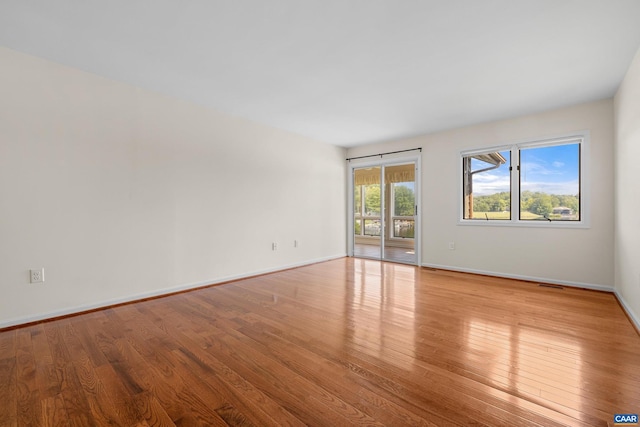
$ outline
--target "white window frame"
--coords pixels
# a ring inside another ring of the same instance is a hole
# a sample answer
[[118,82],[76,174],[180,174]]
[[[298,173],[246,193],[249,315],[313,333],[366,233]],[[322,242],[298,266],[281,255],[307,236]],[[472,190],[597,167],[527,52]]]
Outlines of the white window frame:
[[[590,134],[588,130],[545,138],[522,141],[484,148],[461,151],[458,160],[458,205],[458,225],[473,226],[480,226],[552,228],[590,228]],[[568,144],[573,142],[580,142],[580,169],[579,173],[580,187],[580,220],[574,221],[548,221],[520,220],[520,149],[535,148]],[[511,199],[511,220],[496,220],[464,219],[464,205],[463,158],[476,154],[483,154],[500,151],[510,151],[511,163],[510,185]]]

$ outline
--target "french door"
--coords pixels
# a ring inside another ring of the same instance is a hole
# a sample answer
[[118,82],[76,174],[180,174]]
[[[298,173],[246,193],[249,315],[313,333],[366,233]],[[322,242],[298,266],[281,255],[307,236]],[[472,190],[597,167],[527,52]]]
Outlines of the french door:
[[397,160],[363,165],[351,165],[350,191],[351,197],[349,205],[350,215],[349,234],[349,255],[357,257],[378,259],[411,264],[419,264],[418,197],[418,184],[419,158],[402,161]]

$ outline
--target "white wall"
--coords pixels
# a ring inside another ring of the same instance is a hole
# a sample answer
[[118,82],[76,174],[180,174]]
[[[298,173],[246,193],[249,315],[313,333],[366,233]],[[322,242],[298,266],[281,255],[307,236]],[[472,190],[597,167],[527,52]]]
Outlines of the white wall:
[[[518,118],[483,124],[388,143],[351,148],[348,152],[349,157],[389,151],[422,147],[422,264],[430,266],[575,285],[612,290],[614,281],[613,266],[613,104],[611,99]],[[591,226],[587,229],[475,226],[457,225],[460,195],[460,151],[565,134],[589,129],[591,137]],[[448,250],[448,242],[455,242],[455,251]]]
[[640,328],[640,181],[639,177],[640,169],[640,49],[636,55],[614,99],[616,117],[615,130],[616,139],[615,166],[615,284],[617,294],[636,323]]
[[[0,327],[189,286],[345,255],[345,150],[180,101],[26,55],[0,48]],[[45,267],[45,284],[29,284],[29,268]],[[273,240],[279,243],[278,251],[270,250]],[[294,239],[300,240],[299,248],[293,248]]]

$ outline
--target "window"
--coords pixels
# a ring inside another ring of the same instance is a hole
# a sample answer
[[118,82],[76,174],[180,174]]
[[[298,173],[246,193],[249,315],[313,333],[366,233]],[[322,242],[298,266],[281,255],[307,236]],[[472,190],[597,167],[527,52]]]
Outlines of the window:
[[415,222],[414,218],[415,208],[414,182],[400,182],[391,184],[391,191],[392,195],[391,199],[393,204],[392,211],[393,233],[391,237],[396,238],[409,238],[413,239],[415,234]]
[[511,220],[510,151],[504,150],[467,155],[463,157],[464,189],[464,204],[463,219],[500,220]]
[[380,199],[380,184],[370,184],[368,185],[354,185],[354,234],[358,235],[373,236],[380,236],[381,226]]
[[541,220],[580,221],[580,142],[566,144],[529,148],[523,147],[520,151],[520,171],[519,175],[520,197],[520,220]]
[[[387,227],[387,238],[406,239],[413,239],[415,235],[415,183],[412,181],[388,183],[390,193],[391,209],[385,211],[388,219],[390,215],[392,227]],[[380,193],[381,189],[379,184],[364,184],[362,185],[354,185],[354,235],[359,236],[370,236],[379,237],[381,232],[381,212]]]
[[584,210],[585,201],[583,193],[585,180],[583,163],[587,140],[587,134],[525,143],[462,153],[462,223],[484,223],[517,225],[585,225]]

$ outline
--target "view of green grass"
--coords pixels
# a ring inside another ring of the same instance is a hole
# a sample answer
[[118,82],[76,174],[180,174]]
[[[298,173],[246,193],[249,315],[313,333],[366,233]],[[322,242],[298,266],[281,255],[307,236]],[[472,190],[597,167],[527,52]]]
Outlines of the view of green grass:
[[[479,219],[500,220],[510,220],[510,213],[505,211],[499,212],[495,212],[473,211],[473,220]],[[543,219],[543,216],[535,214],[531,212],[526,211],[522,213],[522,220],[528,220]]]
[[510,219],[510,212],[498,212],[474,211],[472,219],[485,220],[487,219],[492,220],[506,220]]

